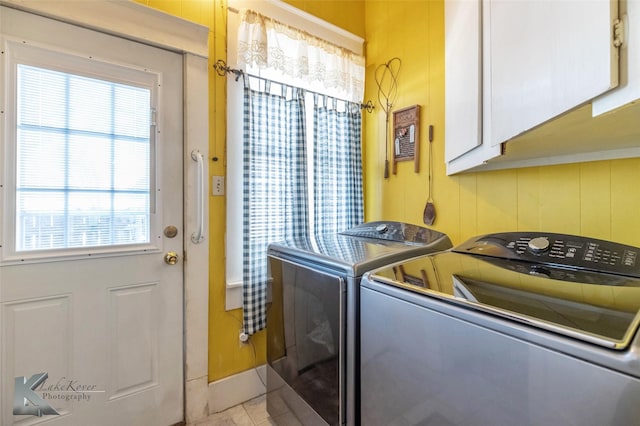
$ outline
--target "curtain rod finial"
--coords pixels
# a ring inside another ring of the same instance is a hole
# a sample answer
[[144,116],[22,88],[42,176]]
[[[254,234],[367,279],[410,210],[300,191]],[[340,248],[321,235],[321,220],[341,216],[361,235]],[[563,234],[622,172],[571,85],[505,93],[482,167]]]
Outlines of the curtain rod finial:
[[238,81],[239,79],[244,73],[242,70],[230,68],[223,59],[218,59],[213,66],[214,69],[219,76],[224,76],[229,73],[235,74],[235,81]]
[[371,100],[368,100],[365,104],[361,104],[361,108],[366,110],[368,113],[372,113],[375,107]]

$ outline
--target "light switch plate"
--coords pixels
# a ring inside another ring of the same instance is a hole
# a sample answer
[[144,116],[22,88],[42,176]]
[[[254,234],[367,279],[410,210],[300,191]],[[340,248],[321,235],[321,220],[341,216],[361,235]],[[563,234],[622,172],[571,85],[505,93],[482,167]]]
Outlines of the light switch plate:
[[215,196],[220,196],[224,195],[225,191],[224,184],[224,180],[225,180],[224,176],[213,176],[212,179],[212,195]]

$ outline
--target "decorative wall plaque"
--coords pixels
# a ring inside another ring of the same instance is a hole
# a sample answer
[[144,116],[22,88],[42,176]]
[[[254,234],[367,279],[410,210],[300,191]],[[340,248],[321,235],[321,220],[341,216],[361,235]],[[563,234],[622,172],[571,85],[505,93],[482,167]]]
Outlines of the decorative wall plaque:
[[393,173],[397,174],[397,161],[405,161],[414,160],[414,171],[419,173],[419,128],[420,108],[419,104],[393,112]]

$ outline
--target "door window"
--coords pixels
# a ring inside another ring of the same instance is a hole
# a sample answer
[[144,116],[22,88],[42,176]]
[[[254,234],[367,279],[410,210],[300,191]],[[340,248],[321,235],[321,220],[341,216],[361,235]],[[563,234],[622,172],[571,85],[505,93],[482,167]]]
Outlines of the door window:
[[[153,109],[154,91],[153,76],[105,63],[101,73],[83,74],[82,68],[58,67],[53,64],[17,60],[9,66],[15,79],[15,94],[10,101],[15,117],[7,138],[7,168],[10,172],[8,189],[11,195],[7,199],[11,217],[5,222],[7,237],[12,243],[8,249],[18,255],[55,250],[149,245],[151,239],[154,205],[153,170],[155,146]],[[130,77],[140,73],[143,78],[137,80]]]

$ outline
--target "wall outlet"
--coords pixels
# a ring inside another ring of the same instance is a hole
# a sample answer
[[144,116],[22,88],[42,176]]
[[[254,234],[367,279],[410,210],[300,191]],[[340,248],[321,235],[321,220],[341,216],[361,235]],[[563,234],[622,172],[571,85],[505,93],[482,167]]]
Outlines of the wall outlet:
[[225,180],[224,176],[213,176],[212,179],[212,195],[215,196],[220,196],[224,195],[225,191],[224,184],[224,180]]

